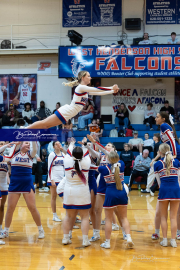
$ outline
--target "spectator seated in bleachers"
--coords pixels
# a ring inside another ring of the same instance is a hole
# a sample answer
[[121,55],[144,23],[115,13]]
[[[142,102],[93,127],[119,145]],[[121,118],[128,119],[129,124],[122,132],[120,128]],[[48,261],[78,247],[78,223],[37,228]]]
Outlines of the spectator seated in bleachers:
[[53,115],[56,111],[57,110],[61,107],[60,102],[57,102],[56,104],[56,108],[57,109],[53,110]]
[[88,125],[89,129],[89,130],[91,133],[90,134],[91,136],[95,135],[96,136],[96,140],[100,141],[99,140],[99,136],[98,135],[100,132],[100,128],[97,123],[97,120],[95,119],[93,119],[91,124]]
[[176,33],[174,32],[171,33],[171,38],[167,40],[167,43],[170,44],[180,44],[179,40],[178,39],[177,37],[176,39]]
[[145,123],[147,127],[148,126],[150,125],[150,130],[154,130],[153,129],[152,125],[155,124],[156,113],[154,109],[153,108],[152,109],[153,105],[152,103],[148,103],[147,106],[147,110],[144,111],[144,125]]
[[159,110],[162,111],[163,111],[167,113],[172,115],[174,118],[175,113],[174,108],[170,106],[169,107],[169,102],[170,101],[166,100],[163,107]]
[[152,160],[150,165],[151,167],[150,171],[148,175],[147,184],[146,189],[141,189],[141,192],[144,193],[150,193],[153,197],[157,187],[158,189],[158,184],[156,178],[155,180],[154,167],[154,163],[160,159],[160,155],[157,159],[160,143],[161,145],[161,140],[160,135],[159,133],[155,133],[153,137],[154,143],[154,158]]
[[144,39],[137,44],[140,45],[144,45],[153,44],[151,40],[149,40],[149,34],[148,33],[144,33],[143,38]]
[[40,102],[40,107],[35,111],[35,115],[31,118],[33,119],[31,119],[33,123],[40,120],[46,119],[47,117],[51,115],[51,111],[47,108],[45,106],[45,102],[43,101]]
[[134,138],[129,140],[128,144],[130,148],[130,150],[135,151],[139,151],[140,153],[140,155],[142,155],[143,145],[143,140],[140,138],[138,138],[138,131],[133,131],[133,134]]
[[88,120],[93,119],[94,113],[94,108],[90,100],[89,99],[81,112],[82,116],[79,116],[78,119],[78,126],[79,130],[81,130],[85,129],[86,123],[85,124],[86,120]]
[[9,108],[10,109],[6,111],[5,115],[2,116],[9,116],[7,117],[3,117],[2,120],[2,126],[14,126],[17,121],[19,118],[19,113],[15,108],[13,104],[10,104]]
[[34,116],[34,110],[31,109],[31,103],[28,102],[24,104],[24,110],[22,112],[22,116],[25,121],[29,124],[33,123],[32,122],[31,118]]
[[67,140],[67,138],[71,138],[73,135],[73,128],[72,130],[73,124],[72,126],[71,120],[67,120],[69,121],[67,123],[62,125],[62,129],[61,138],[63,145]]
[[120,156],[120,160],[121,160],[125,163],[124,176],[130,176],[131,172],[132,160],[133,162],[134,158],[133,152],[130,149],[128,144],[126,142],[124,145],[124,151],[121,151]]
[[[43,175],[47,175],[48,173],[48,164],[47,157],[48,159],[47,150],[45,149],[46,148],[42,149],[40,155],[41,153],[42,172]],[[47,178],[46,181],[47,183]]]
[[149,152],[153,152],[154,148],[154,143],[153,139],[151,139],[149,138],[149,134],[147,133],[145,133],[144,138],[145,136],[145,140],[143,142],[143,150],[146,149],[150,150],[149,151]]
[[28,124],[23,118],[19,118],[21,119],[18,119],[17,123],[14,125],[14,129],[18,129],[23,126],[26,127],[28,126]]
[[116,114],[115,123],[115,128],[118,130],[120,130],[128,128],[129,122],[129,114],[128,109],[127,109],[125,104],[123,103],[121,103],[119,108]]
[[149,154],[149,152],[146,148],[143,152],[143,155],[138,155],[135,160],[134,163],[132,174],[131,174],[129,182],[129,189],[131,192],[131,187],[135,179],[140,176],[142,177],[142,182],[147,183],[147,179],[150,167],[151,160],[148,156]]

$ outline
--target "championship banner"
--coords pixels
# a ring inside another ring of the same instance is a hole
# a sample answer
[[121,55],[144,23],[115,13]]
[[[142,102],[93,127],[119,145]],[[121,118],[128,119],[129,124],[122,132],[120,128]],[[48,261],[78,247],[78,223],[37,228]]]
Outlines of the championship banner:
[[146,24],[176,24],[176,0],[159,0],[155,1],[151,0],[146,0]]
[[9,76],[7,75],[0,75],[0,111],[3,113],[7,111],[8,110],[8,106],[9,90]]
[[92,25],[93,27],[106,26],[118,26],[122,24],[122,0],[93,0],[93,17],[92,15],[93,20]]
[[91,77],[119,77],[123,78],[128,77],[134,77],[138,78],[143,77],[175,77],[180,76],[180,45],[166,45],[132,46],[125,47],[115,46],[109,47],[86,46],[78,47],[59,47],[59,78],[66,78],[77,77],[78,72],[82,70],[86,70],[90,73]]
[[153,109],[157,112],[161,111],[160,110],[164,105],[165,100],[168,99],[166,85],[162,83],[158,85],[156,84],[152,84],[147,87],[133,83],[133,85],[129,84],[125,85],[121,85],[121,88],[120,88],[118,93],[113,95],[112,104],[112,105],[114,112],[118,112],[117,111],[121,103],[125,103],[126,107],[128,108],[129,112],[134,114],[143,115],[144,117],[144,112],[147,108],[147,103],[152,103],[153,105]]
[[90,27],[91,25],[91,0],[63,0],[63,27]]
[[16,109],[20,112],[22,112],[23,109],[24,111],[24,104],[28,102],[29,103],[31,103],[31,108],[34,110],[38,109],[37,108],[37,75],[35,74],[27,74],[23,75],[9,75],[9,102],[15,105],[16,105]]

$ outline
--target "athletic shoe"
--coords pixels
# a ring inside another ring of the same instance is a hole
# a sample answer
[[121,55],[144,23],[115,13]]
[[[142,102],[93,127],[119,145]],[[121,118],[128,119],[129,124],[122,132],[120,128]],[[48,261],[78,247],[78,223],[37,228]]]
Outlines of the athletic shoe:
[[163,239],[160,243],[161,246],[167,247],[168,245],[167,240],[165,240]]
[[101,223],[101,225],[105,225],[105,220],[102,220]]
[[154,128],[150,128],[151,132],[153,129]]
[[151,125],[147,122],[146,125],[147,126]]
[[72,239],[72,231],[70,231],[69,234],[69,238]]
[[110,249],[110,243],[106,241],[100,245],[102,248]]
[[133,248],[134,244],[132,241],[132,239],[129,239],[127,242],[127,247],[129,248]]
[[73,242],[68,238],[63,238],[62,240],[62,244],[67,245],[67,244],[71,244]]
[[47,187],[43,187],[44,190],[48,192],[49,190],[49,188]]
[[7,238],[9,236],[9,232],[5,231],[3,231],[0,235],[0,239]]
[[74,229],[79,229],[79,226],[74,225],[73,228]]
[[141,189],[141,193],[150,193],[150,191],[145,190],[147,189],[142,190],[144,189]]
[[0,240],[0,245],[5,245],[5,242]]
[[177,240],[180,240],[180,234],[178,235],[177,233],[177,238],[176,236]]
[[75,223],[81,223],[81,218],[80,220],[77,216],[76,219]]
[[83,240],[82,246],[86,247],[91,245],[92,244],[88,241],[90,240]]
[[93,242],[94,242],[100,239],[100,235],[96,235],[94,236],[88,241]]
[[112,231],[118,231],[119,230],[119,226],[116,224],[112,224]]
[[127,240],[127,235],[125,234],[123,234],[123,240]]
[[43,239],[45,237],[44,230],[42,228],[40,231],[39,229],[39,234],[38,239]]
[[177,244],[175,240],[173,239],[171,239],[170,242],[171,246],[175,248],[177,248]]
[[46,181],[42,181],[43,184],[46,184]]
[[34,188],[37,189],[37,185],[35,183]]
[[150,195],[153,196],[154,196],[155,193],[152,192],[150,188]]
[[41,187],[43,188],[39,188],[39,192],[48,192],[49,190],[49,188],[45,187]]
[[58,216],[53,216],[53,221],[60,222],[61,222],[61,219],[58,218]]
[[160,236],[158,235],[160,234],[155,233],[153,234],[152,234],[151,238],[154,240],[158,240]]

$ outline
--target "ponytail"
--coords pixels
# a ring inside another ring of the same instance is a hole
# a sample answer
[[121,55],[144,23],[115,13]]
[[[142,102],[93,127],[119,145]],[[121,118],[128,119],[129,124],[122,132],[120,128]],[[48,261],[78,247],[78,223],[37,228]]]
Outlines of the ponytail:
[[166,162],[165,160],[166,170],[166,176],[169,176],[170,174],[170,169],[172,165],[171,166],[172,159],[172,155],[168,153],[166,156]]
[[114,167],[114,170],[115,168],[114,172],[114,176],[116,184],[116,189],[119,190],[123,190],[123,187],[119,174],[120,173],[119,166],[113,167],[115,166],[113,166],[112,171]]
[[67,83],[63,82],[62,84],[66,85],[64,86],[74,87],[78,85],[79,84],[78,80],[75,80]]
[[86,178],[84,174],[82,172],[79,167],[79,162],[80,161],[76,160],[75,161],[74,167],[78,175],[82,182],[86,185]]

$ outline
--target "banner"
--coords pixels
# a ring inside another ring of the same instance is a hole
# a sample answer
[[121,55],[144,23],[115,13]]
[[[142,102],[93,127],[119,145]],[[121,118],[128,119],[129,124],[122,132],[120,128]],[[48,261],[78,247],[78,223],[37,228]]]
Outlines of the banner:
[[167,91],[166,87],[167,86],[162,83],[158,85],[156,84],[152,84],[147,87],[137,84],[134,81],[133,85],[129,84],[125,85],[121,85],[121,87],[118,93],[113,95],[112,104],[112,106],[115,113],[118,109],[121,103],[125,103],[130,113],[143,115],[144,117],[144,112],[147,108],[147,103],[152,103],[153,105],[153,109],[155,109],[157,113],[161,110],[159,109],[164,106],[164,103],[167,98]]
[[175,122],[176,120],[179,124],[180,120],[180,78],[175,78],[175,97],[174,102],[175,118]]
[[89,0],[63,0],[63,27],[90,27],[91,25],[91,1]]
[[176,24],[176,0],[162,0],[160,1],[146,0],[146,24]]
[[91,77],[139,77],[175,77],[180,76],[180,49],[179,45],[154,45],[121,47],[112,45],[111,47],[84,46],[82,47],[59,47],[59,78],[66,78],[77,77],[78,72],[82,70],[86,70],[90,73]]
[[177,1],[177,24],[180,24],[180,1]]
[[93,0],[93,19],[92,26],[96,27],[103,26],[118,26],[122,24],[121,19],[122,21],[122,0]]
[[38,109],[37,108],[37,76],[36,74],[18,75],[20,74],[16,75],[9,75],[9,103],[16,105],[16,109],[20,112],[22,112],[23,109],[24,111],[24,104],[28,102],[31,103],[31,108],[34,110]]
[[52,69],[51,67],[52,65],[51,60],[38,60],[37,63],[37,73],[40,74],[50,74],[52,73]]
[[9,79],[8,75],[0,75],[0,111],[3,113],[7,111],[8,110],[8,106],[9,90]]

